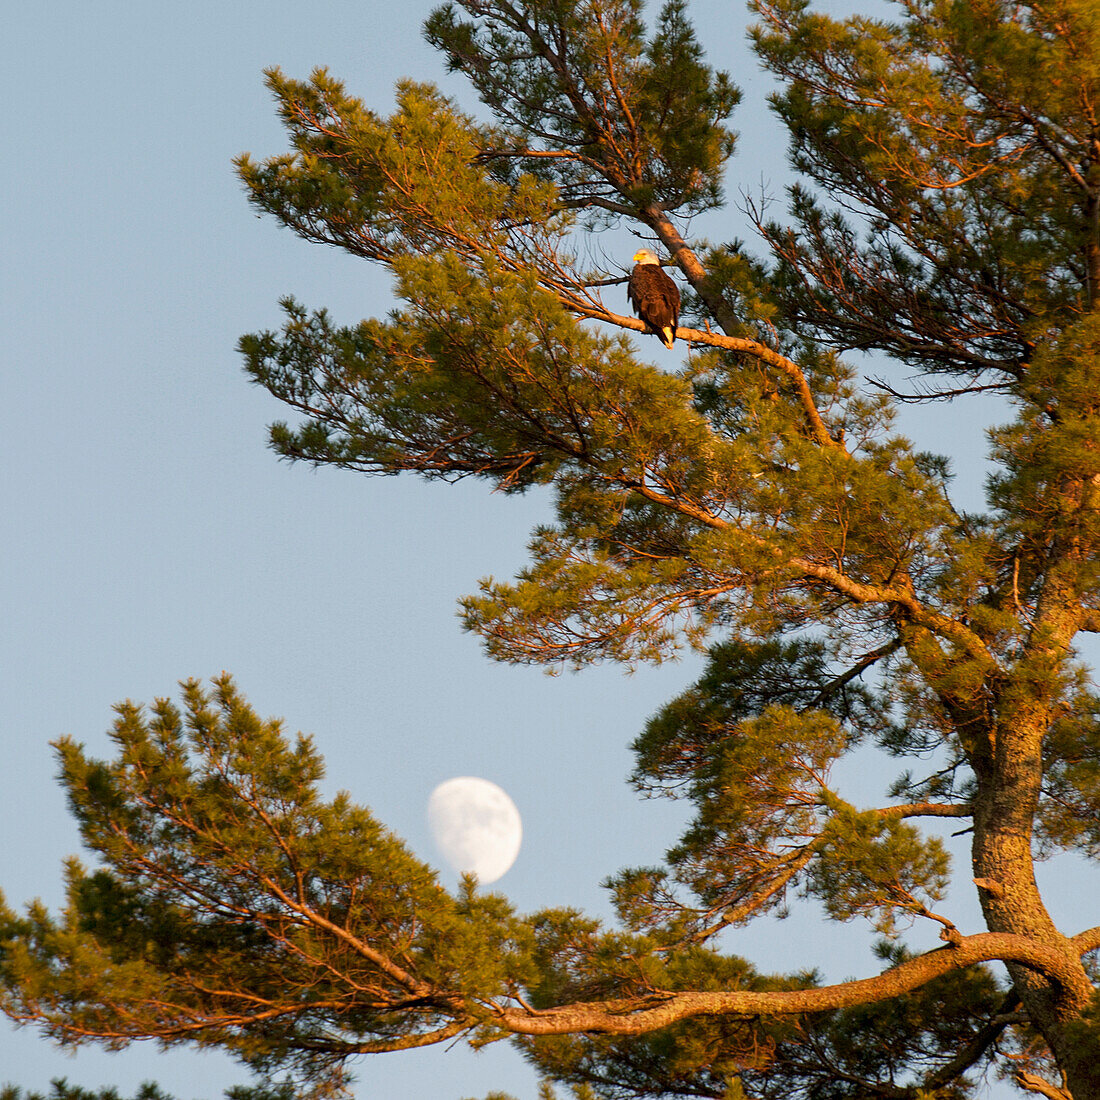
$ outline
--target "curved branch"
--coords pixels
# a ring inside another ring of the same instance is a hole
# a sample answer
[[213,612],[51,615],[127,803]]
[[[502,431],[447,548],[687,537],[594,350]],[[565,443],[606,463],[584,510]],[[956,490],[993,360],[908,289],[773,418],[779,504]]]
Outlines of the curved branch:
[[[927,607],[918,599],[910,585],[896,586],[869,584],[855,580],[839,569],[800,557],[782,558],[782,552],[764,539],[739,528],[741,535],[762,549],[772,549],[777,559],[776,568],[788,570],[801,575],[803,582],[818,581],[855,604],[885,604],[893,608],[899,618],[955,643],[986,669],[996,669],[996,660],[980,637],[962,622]],[[715,530],[727,530],[735,525],[691,502],[669,496],[637,481],[623,481],[622,484],[654,503],[670,508]]]
[[985,961],[1011,961],[1045,975],[1060,990],[1077,993],[1082,980],[1079,965],[1065,953],[1024,936],[1006,933],[979,933],[907,961],[875,977],[804,990],[764,992],[747,991],[659,993],[629,1000],[570,1004],[542,1010],[535,1015],[521,1008],[498,1008],[496,1022],[516,1034],[539,1036],[587,1032],[627,1035],[645,1034],[695,1016],[726,1015],[742,1017],[800,1015],[877,1002],[907,993],[945,975]]
[[1100,926],[1097,926],[1081,932],[1070,938],[1072,943],[1082,955],[1094,950],[1100,949]]
[[[690,344],[701,344],[748,355],[782,373],[794,384],[809,425],[812,437],[819,445],[843,449],[843,443],[830,434],[813,399],[813,395],[805,376],[797,363],[766,345],[755,340],[681,326],[675,330],[675,336]],[[606,308],[600,309],[566,296],[561,304],[576,314],[642,333],[648,333],[645,323],[632,317],[617,314]]]

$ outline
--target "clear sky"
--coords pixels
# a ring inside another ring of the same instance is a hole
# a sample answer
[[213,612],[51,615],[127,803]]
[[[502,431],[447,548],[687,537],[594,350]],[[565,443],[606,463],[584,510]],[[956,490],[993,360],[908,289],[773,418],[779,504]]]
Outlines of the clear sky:
[[[639,800],[628,787],[629,743],[649,714],[694,678],[695,659],[627,675],[611,666],[558,677],[492,664],[457,623],[454,601],[486,574],[509,576],[523,564],[527,531],[546,514],[542,497],[501,498],[474,484],[451,487],[286,466],[265,449],[265,425],[283,410],[245,380],[234,347],[239,334],[279,324],[278,297],[288,293],[349,323],[389,308],[386,282],[361,262],[305,243],[251,212],[229,164],[235,153],[280,153],[285,146],[260,71],[273,64],[298,77],[324,65],[374,108],[388,111],[399,76],[436,80],[458,93],[418,31],[430,4],[339,0],[160,3],[54,0],[9,11],[3,36],[2,375],[3,638],[0,642],[0,830],[0,887],[15,905],[36,896],[60,904],[60,860],[79,849],[47,742],[66,732],[105,755],[113,702],[175,694],[178,679],[229,670],[257,709],[313,734],[328,763],[328,788],[346,788],[429,860],[436,860],[424,816],[429,791],[451,775],[481,775],[508,790],[524,818],[524,847],[514,868],[495,886],[524,911],[555,904],[609,913],[599,881],[622,866],[656,861],[683,819],[676,806]],[[135,1046],[113,1056],[92,1049],[70,1058],[36,1035],[0,1026],[0,1080],[42,1089],[52,1077],[128,1091],[150,1078],[178,1097],[212,1100],[248,1074],[227,1057]],[[456,1100],[500,1089],[534,1100],[534,1075],[507,1046],[473,1054],[460,1047],[374,1057],[357,1065],[358,1097]],[[713,63],[730,69],[747,96],[734,121],[743,137],[729,187],[781,192],[784,140],[762,103],[766,85],[745,45],[742,5],[705,0],[696,18]],[[730,945],[768,970],[821,966],[832,979],[874,972],[865,928],[827,926],[814,908],[784,923],[742,932]],[[907,425],[924,447],[956,454],[963,493],[976,505],[984,446],[976,407],[917,413]],[[1048,864],[1057,914],[1076,932],[1083,894],[1076,864]],[[868,800],[881,798],[888,775],[852,768]],[[950,913],[966,931],[977,930],[975,906],[963,890]],[[711,232],[727,237],[746,233],[733,212]]]

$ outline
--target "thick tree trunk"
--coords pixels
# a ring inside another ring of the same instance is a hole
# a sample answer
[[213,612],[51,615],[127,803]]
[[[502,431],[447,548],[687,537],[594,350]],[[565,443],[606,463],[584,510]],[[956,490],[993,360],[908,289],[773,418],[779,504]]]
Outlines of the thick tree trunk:
[[1032,848],[1032,835],[1041,782],[1041,743],[1049,718],[1044,707],[1034,704],[1028,708],[1013,708],[1008,721],[1000,721],[984,768],[979,773],[979,793],[974,805],[973,869],[988,930],[1023,935],[1063,954],[1076,980],[1063,986],[1019,964],[1007,964],[1012,981],[1032,1022],[1048,1042],[1075,1100],[1100,1100],[1100,1045],[1074,1033],[1073,1025],[1089,1002],[1093,990],[1074,944],[1058,930],[1045,907],[1035,881]]

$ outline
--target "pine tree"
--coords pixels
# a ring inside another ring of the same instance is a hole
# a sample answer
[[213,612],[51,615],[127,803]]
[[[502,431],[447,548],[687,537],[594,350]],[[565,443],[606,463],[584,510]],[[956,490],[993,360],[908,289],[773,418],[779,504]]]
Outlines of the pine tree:
[[[340,1087],[348,1057],[465,1037],[477,1044],[512,1037],[546,1076],[586,1096],[950,1098],[972,1095],[973,1075],[996,1063],[1025,1089],[1063,1100],[1100,1098],[1100,1008],[1094,963],[1100,929],[1058,929],[1032,874],[1036,849],[1100,854],[1100,698],[1074,640],[1100,628],[1100,1],[898,0],[895,20],[822,17],[804,0],[755,0],[755,49],[782,86],[774,98],[800,177],[782,221],[756,210],[762,253],[686,239],[689,217],[721,208],[737,89],[707,64],[680,0],[669,0],[648,28],[639,0],[454,0],[429,17],[425,34],[475,89],[488,114],[474,119],[428,84],[402,83],[392,115],[376,115],[323,70],[304,81],[268,73],[292,152],[237,165],[252,202],[301,235],[386,266],[402,304],[387,317],[344,328],[288,299],[284,328],[241,339],[249,375],[297,414],[270,433],[281,457],[372,473],[483,479],[507,493],[552,486],[556,521],[535,531],[529,565],[512,583],[488,582],[462,606],[495,659],[548,666],[660,660],[685,643],[708,652],[703,677],[653,718],[636,742],[638,789],[688,799],[695,816],[661,867],[625,869],[609,880],[621,924],[611,929],[566,909],[522,916],[470,885],[455,897],[363,808],[319,797],[320,757],[253,713],[229,679],[184,686],[184,706],[120,707],[115,762],[91,761],[74,742],[60,743],[64,783],[97,869],[71,864],[66,913],[4,911],[4,1010],[65,1040],[193,1042],[228,1047],[262,1073],[290,1071],[322,1093]],[[881,936],[881,974],[828,986],[813,974],[767,975],[721,950],[721,932],[778,908],[796,894],[819,898],[834,919],[866,918]],[[646,327],[609,305],[626,274],[585,266],[576,234],[625,225],[651,238],[683,279],[685,365],[654,367],[626,334]],[[916,450],[891,427],[898,401],[1007,398],[1013,419],[994,433],[986,513],[954,507],[946,460]],[[944,846],[914,823],[944,817],[972,831],[972,877],[988,931],[965,936],[937,908],[950,874]],[[857,808],[830,785],[830,765],[868,742],[910,763],[882,807]],[[881,352],[920,375],[914,392],[860,384],[844,353]],[[913,955],[897,937],[909,921],[933,921],[945,946]],[[980,963],[1007,963],[1007,987]]]

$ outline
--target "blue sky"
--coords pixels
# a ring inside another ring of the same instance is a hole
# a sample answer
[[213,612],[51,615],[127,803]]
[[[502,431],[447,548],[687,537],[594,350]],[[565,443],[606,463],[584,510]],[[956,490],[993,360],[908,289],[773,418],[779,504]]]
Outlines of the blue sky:
[[[665,802],[641,802],[626,785],[630,741],[648,716],[694,677],[694,659],[628,675],[613,667],[557,677],[492,664],[458,624],[454,601],[485,575],[509,576],[523,564],[527,532],[546,514],[543,498],[503,499],[474,484],[451,487],[286,466],[265,449],[265,425],[282,411],[244,379],[234,347],[239,334],[279,324],[278,297],[288,293],[349,323],[389,308],[386,281],[359,261],[307,244],[250,211],[230,166],[236,153],[280,153],[284,143],[260,71],[273,64],[298,77],[325,65],[372,107],[387,111],[399,76],[433,79],[456,91],[418,30],[431,5],[328,0],[169,4],[56,0],[8,14],[4,38],[3,200],[3,510],[6,521],[0,720],[6,763],[0,771],[0,885],[10,902],[61,902],[60,860],[79,849],[47,742],[66,732],[105,755],[113,702],[175,693],[178,679],[231,671],[256,708],[314,736],[328,763],[328,787],[347,789],[427,858],[435,860],[423,812],[431,788],[451,775],[482,775],[508,790],[524,818],[524,846],[516,865],[497,885],[522,911],[559,903],[607,914],[600,879],[622,866],[654,861],[675,837],[681,811]],[[0,1080],[40,1088],[57,1075],[84,1086],[116,1085],[124,1092],[151,1078],[180,1098],[213,1098],[248,1075],[227,1057],[135,1046],[115,1055],[89,1050],[70,1058],[37,1036],[0,1025]],[[456,1100],[500,1088],[533,1099],[534,1075],[501,1044],[475,1055],[460,1047],[378,1057],[359,1063],[357,1096]],[[743,7],[706,0],[696,17],[713,62],[730,69],[747,96],[734,121],[743,136],[730,188],[781,190],[783,139],[761,103],[766,84],[743,44]],[[834,979],[874,970],[864,928],[827,926],[813,909],[781,925],[748,930],[730,945],[767,970],[819,965]],[[957,454],[962,489],[976,505],[984,445],[974,407],[916,413],[906,426],[927,447]],[[1077,931],[1080,888],[1075,865],[1056,862],[1042,871],[1055,887],[1055,909]],[[860,765],[850,777],[876,800],[889,777]],[[965,890],[953,911],[970,931],[977,914]]]

